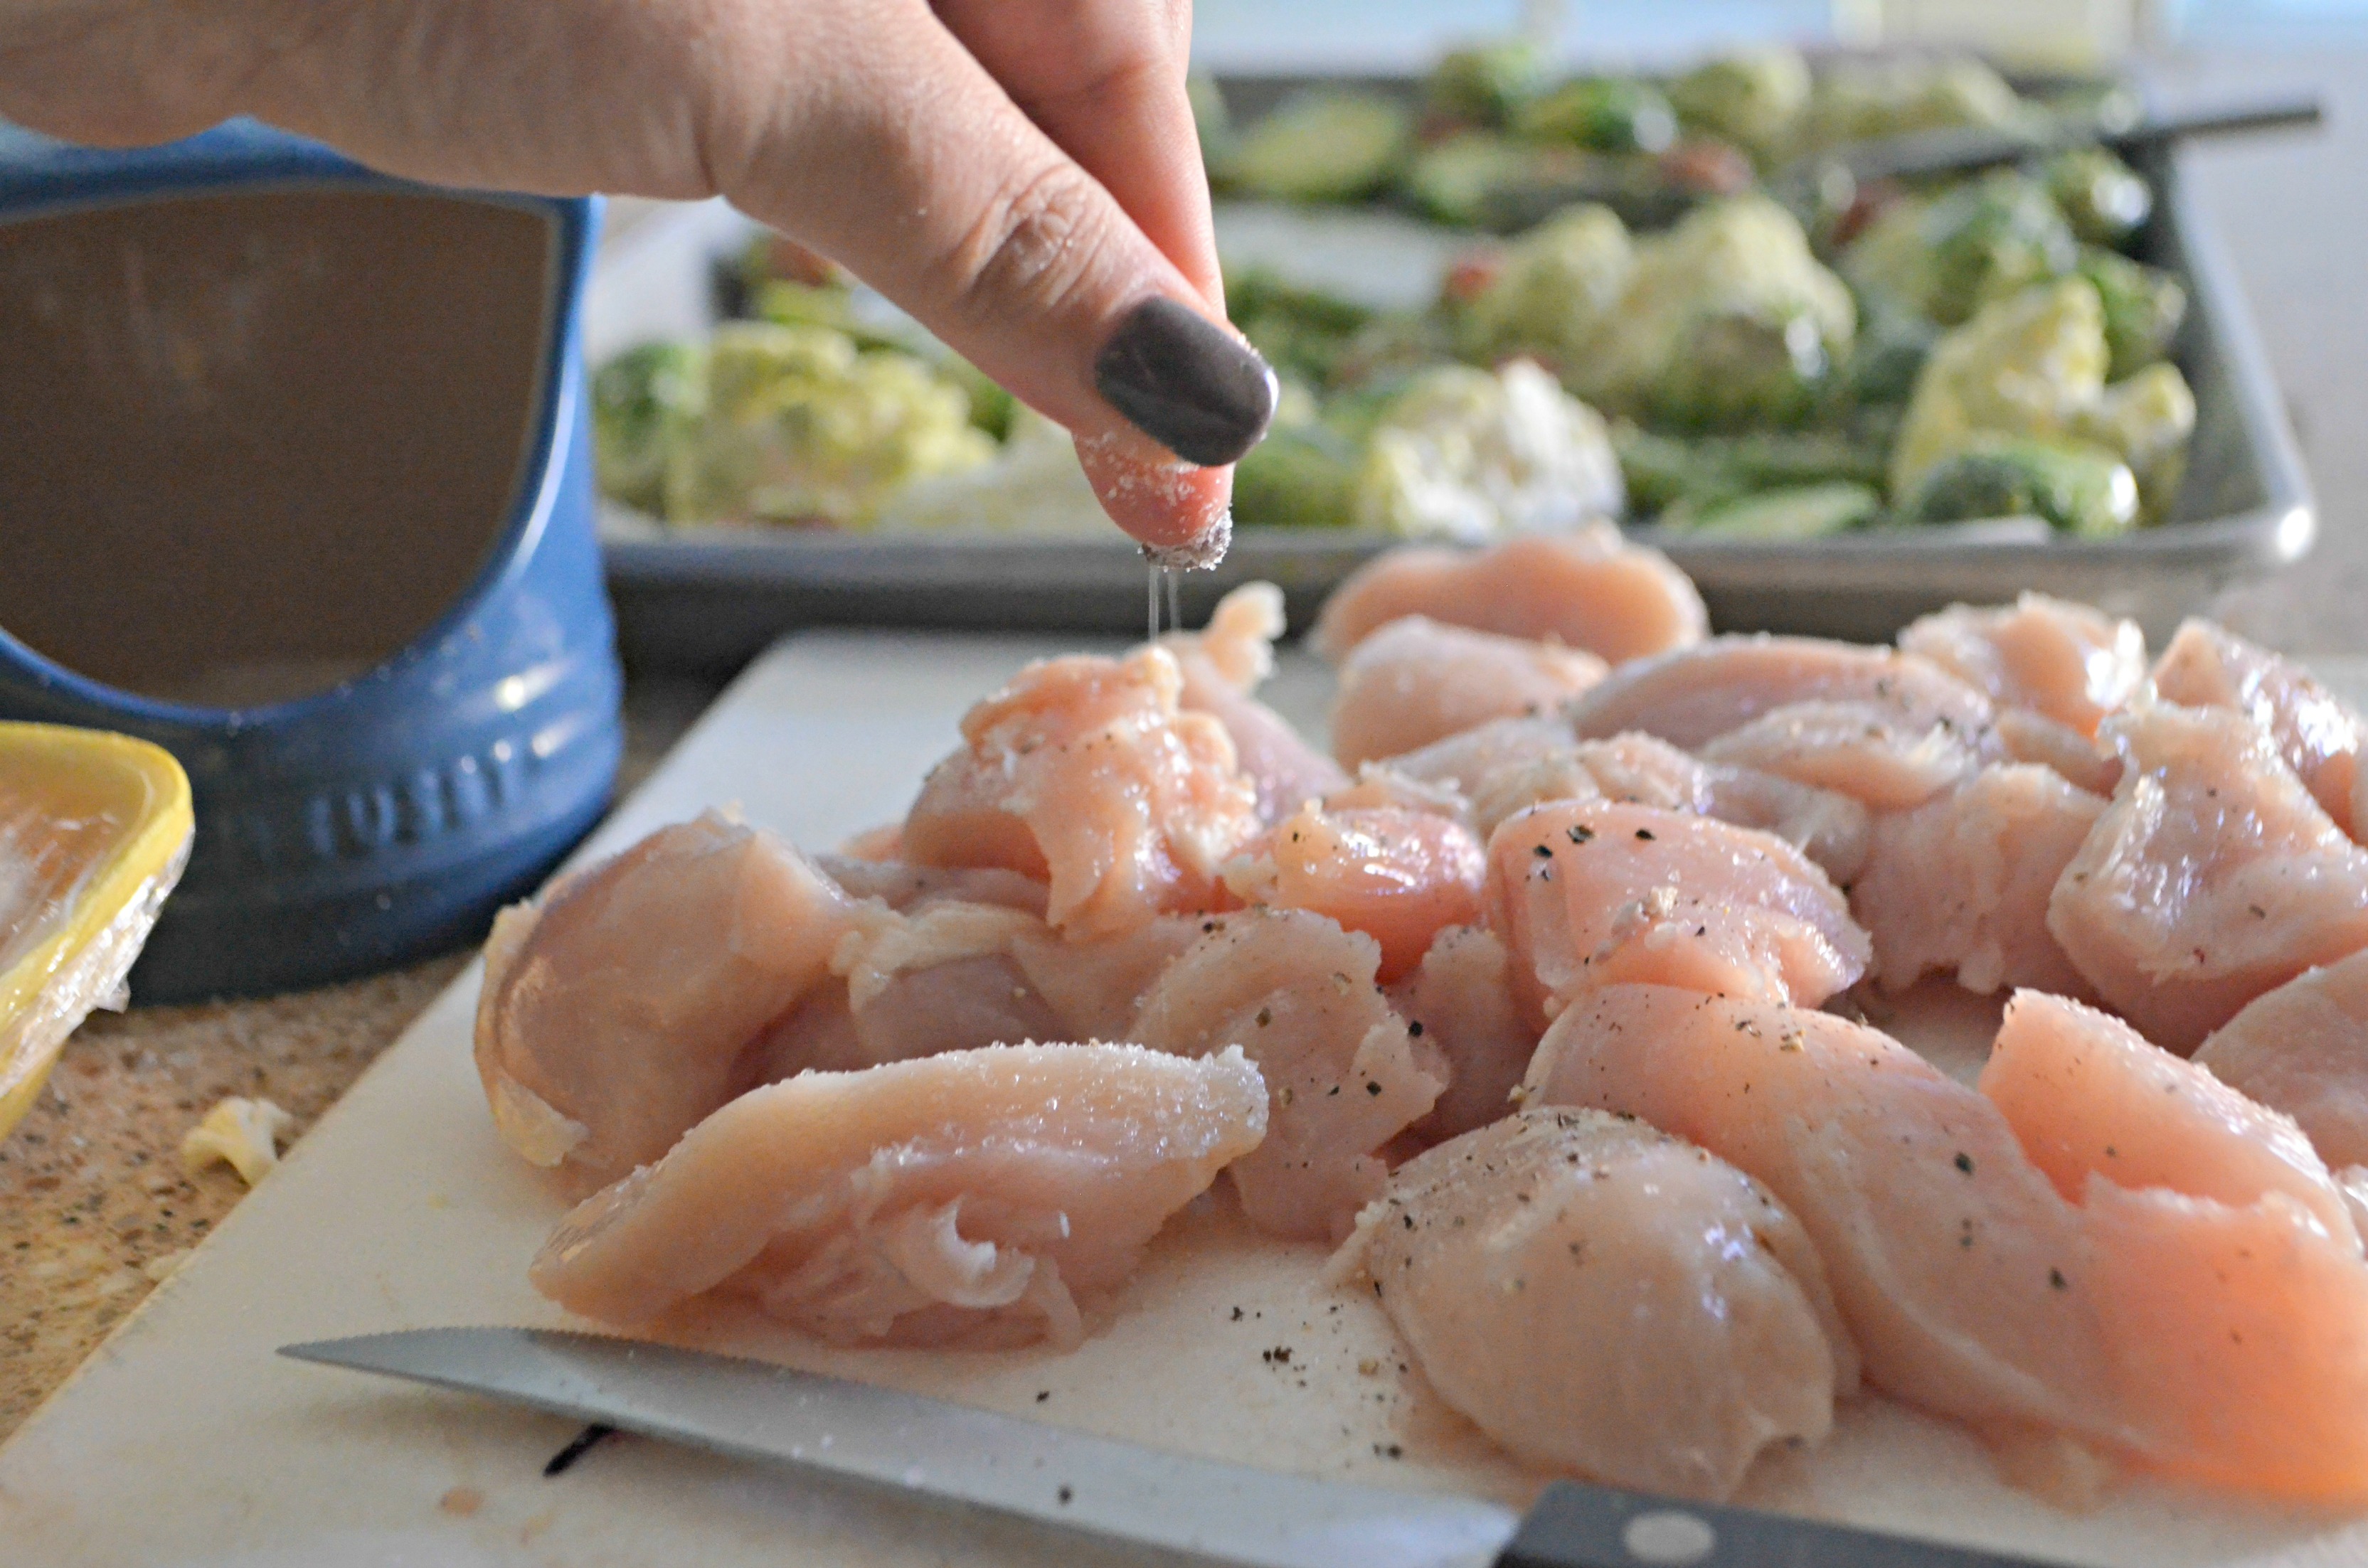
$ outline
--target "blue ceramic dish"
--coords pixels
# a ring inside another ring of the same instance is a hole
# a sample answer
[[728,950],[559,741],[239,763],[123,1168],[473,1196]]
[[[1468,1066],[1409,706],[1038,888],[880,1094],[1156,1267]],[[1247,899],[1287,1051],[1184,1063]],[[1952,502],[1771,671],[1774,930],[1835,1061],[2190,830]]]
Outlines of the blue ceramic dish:
[[[591,453],[576,318],[598,219],[597,201],[430,190],[374,174],[303,140],[235,122],[178,143],[122,153],[25,140],[0,143],[0,296],[33,301],[11,354],[71,315],[40,279],[115,275],[88,258],[133,254],[108,225],[140,224],[173,202],[198,270],[178,292],[142,273],[108,284],[101,331],[163,365],[135,399],[107,385],[57,397],[92,404],[26,440],[54,377],[90,379],[73,352],[14,378],[35,390],[0,396],[18,481],[0,473],[0,715],[130,732],[169,747],[190,774],[199,817],[192,859],[131,982],[143,1003],[264,994],[354,977],[476,940],[498,905],[530,890],[606,808],[621,751],[620,678],[592,526]],[[282,371],[289,405],[222,433],[210,368],[261,352],[275,301],[312,299],[301,335],[330,358],[358,344],[404,361],[409,381],[381,387],[345,360],[319,375]],[[263,668],[280,632],[318,678],[299,694],[210,695],[158,676],[202,665],[216,644]],[[441,343],[428,278],[520,273],[473,292],[469,342]],[[501,471],[473,503],[431,483],[470,442],[497,442]],[[350,255],[375,256],[376,298],[302,294]],[[191,494],[256,497],[251,527],[234,504],[191,521],[154,497],[186,474]],[[445,390],[433,358],[449,347],[462,365],[484,338],[511,345]],[[515,265],[494,268],[454,248],[481,229]],[[320,520],[306,495],[349,475],[358,488]],[[107,444],[116,405],[141,398],[134,438]],[[408,544],[415,508],[419,537],[462,540],[439,565]],[[435,424],[447,398],[472,427],[444,436]],[[110,485],[138,482],[137,505],[108,505]],[[352,424],[331,405],[363,381]],[[482,517],[455,523],[442,509],[481,504]],[[417,264],[387,256],[417,240]],[[67,477],[43,491],[43,463]],[[351,612],[317,606],[343,592]],[[113,579],[94,588],[91,558]]]

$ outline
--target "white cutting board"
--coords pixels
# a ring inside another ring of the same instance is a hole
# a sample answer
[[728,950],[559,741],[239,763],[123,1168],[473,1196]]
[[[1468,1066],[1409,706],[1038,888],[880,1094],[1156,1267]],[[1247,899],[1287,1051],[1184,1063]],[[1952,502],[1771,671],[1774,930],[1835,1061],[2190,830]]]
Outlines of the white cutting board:
[[[526,1286],[525,1265],[563,1206],[494,1136],[470,1060],[472,968],[377,1063],[225,1223],[0,1451],[0,1563],[104,1567],[172,1563],[296,1568],[493,1565],[1120,1563],[1147,1557],[918,1500],[620,1437],[555,1480],[539,1471],[575,1428],[556,1419],[275,1358],[279,1344],[417,1325],[568,1322]],[[715,1324],[710,1342],[1153,1443],[1289,1470],[1525,1499],[1541,1483],[1504,1461],[1401,1368],[1391,1329],[1365,1296],[1316,1283],[1322,1251],[1248,1238],[1221,1204],[1206,1203],[1175,1225],[1085,1347],[1071,1356],[828,1352],[761,1324]],[[1047,642],[848,632],[792,639],[752,667],[588,851],[605,854],[662,824],[726,801],[814,849],[902,812],[926,767],[951,746],[961,710]],[[1851,1406],[1823,1449],[1763,1460],[1745,1500],[1929,1535],[2100,1564],[2368,1562],[2368,1526],[2209,1504],[2140,1483],[2085,1517],[2065,1514],[1998,1485],[1975,1445],[1952,1429],[1871,1397]],[[1322,708],[1325,676],[1289,660],[1272,692],[1303,721]]]

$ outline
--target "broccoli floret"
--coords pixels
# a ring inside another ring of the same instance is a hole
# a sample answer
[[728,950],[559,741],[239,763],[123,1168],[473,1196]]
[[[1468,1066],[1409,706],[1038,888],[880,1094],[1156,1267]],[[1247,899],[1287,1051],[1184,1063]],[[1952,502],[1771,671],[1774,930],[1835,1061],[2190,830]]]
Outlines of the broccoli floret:
[[591,387],[596,472],[602,494],[655,516],[664,513],[667,472],[678,450],[692,438],[705,405],[705,355],[696,345],[662,341],[637,347],[611,359],[594,375]]
[[825,327],[737,322],[716,329],[707,357],[706,415],[668,469],[665,511],[670,521],[753,521],[864,527],[894,491],[916,478],[979,466],[994,457],[996,443],[972,424],[967,397],[917,358],[894,350],[860,351],[852,338]]
[[1424,82],[1424,98],[1433,110],[1453,120],[1491,128],[1504,126],[1548,85],[1551,66],[1546,53],[1536,42],[1525,38],[1510,38],[1453,50],[1443,55]]
[[2121,380],[2163,358],[2185,316],[2188,296],[2175,275],[2096,245],[2084,247],[2078,271],[2097,289],[2101,302],[2111,359],[2109,377]]
[[1784,155],[1796,139],[1803,115],[1810,104],[1813,84],[1807,62],[1796,50],[1776,47],[1731,54],[1705,62],[1670,82],[1667,95],[1687,126],[1738,145],[1764,163]]
[[1765,197],[1743,196],[1704,204],[1668,233],[1638,241],[1629,283],[1588,355],[1563,369],[1571,390],[1604,407],[1692,429],[1796,423],[1815,409],[1836,364],[1848,354],[1855,330],[1855,306],[1843,282],[1814,260],[1798,220]]
[[2070,424],[2075,434],[2119,453],[2135,472],[2144,514],[2157,521],[2169,514],[2184,473],[2186,451],[2198,417],[2194,395],[2176,366],[2159,361],[2107,388],[2094,403],[2079,411]]
[[1930,199],[1903,201],[1884,212],[1850,246],[1843,259],[1844,271],[1860,290],[1946,325],[1963,323],[1985,303],[2072,271],[2079,257],[2078,240],[2045,189],[2026,176],[2008,169],[1953,187]]
[[1246,526],[1344,527],[1351,520],[1359,460],[1355,448],[1319,424],[1275,431],[1241,460],[1235,471],[1233,506],[1237,519]]
[[1513,120],[1517,134],[1534,141],[1562,143],[1605,153],[1660,153],[1675,142],[1678,119],[1668,97],[1649,83],[1628,77],[1582,77],[1566,83],[1525,108]]
[[2147,222],[2153,208],[2152,191],[2146,181],[2114,153],[2101,147],[2066,151],[2049,161],[2041,174],[2047,189],[2079,238],[2088,243],[2118,248],[2129,243]]
[[1508,245],[1496,276],[1464,308],[1463,335],[1470,351],[1487,358],[1512,353],[1531,353],[1556,368],[1575,363],[1589,350],[1627,287],[1634,264],[1634,251],[1624,225],[1608,207],[1586,204],[1566,210]]
[[2112,451],[2083,443],[1986,434],[1930,470],[1921,482],[1908,510],[1917,522],[1945,522],[2029,516],[2041,517],[2059,531],[2098,538],[2124,532],[2135,525],[2140,512],[2137,484],[2129,466]]

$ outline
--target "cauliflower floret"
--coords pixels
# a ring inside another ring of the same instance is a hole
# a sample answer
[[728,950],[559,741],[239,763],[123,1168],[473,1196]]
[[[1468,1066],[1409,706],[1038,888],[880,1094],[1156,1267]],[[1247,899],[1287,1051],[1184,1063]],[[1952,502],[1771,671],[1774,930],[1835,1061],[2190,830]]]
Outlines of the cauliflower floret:
[[1358,525],[1398,535],[1484,542],[1511,534],[1568,532],[1591,517],[1618,515],[1625,501],[1621,472],[1603,419],[1531,361],[1515,359],[1493,374],[1463,366],[1441,366],[1420,375],[1390,404],[1372,435],[1355,489],[1354,514]]
[[1925,473],[1940,461],[1965,449],[1976,432],[2055,437],[2066,432],[2077,413],[2100,399],[2109,358],[2100,304],[2094,287],[2077,278],[2034,288],[1988,306],[1936,344],[1919,376],[1894,447],[1889,482],[1896,500],[1915,494]]
[[2147,514],[2158,517],[2167,511],[2182,478],[2189,439],[2196,425],[2197,408],[2193,393],[2177,367],[2166,361],[2151,364],[2105,389],[2096,403],[2079,412],[2072,424],[2075,434],[2119,453],[2134,471]]
[[1638,242],[1629,282],[1592,354],[1569,369],[1568,381],[1576,393],[1619,412],[1648,414],[1664,422],[1692,426],[1791,422],[1808,413],[1821,381],[1849,351],[1857,324],[1854,301],[1842,281],[1816,260],[1798,220],[1764,196],[1743,196],[1702,206],[1667,233]]
[[290,1114],[269,1100],[230,1096],[217,1103],[185,1137],[179,1148],[183,1169],[193,1176],[214,1163],[229,1163],[248,1187],[256,1185],[278,1163],[278,1141],[295,1120]]
[[2196,415],[2193,395],[2176,366],[2158,362],[2110,387],[2105,381],[2110,357],[2100,299],[2091,283],[2076,276],[2032,289],[1987,307],[1936,345],[1918,381],[1894,446],[1889,475],[1894,501],[1905,505],[1939,464],[2004,435],[2093,445],[2122,460],[2135,474],[2146,516],[2160,517],[2174,494]]
[[887,499],[879,513],[876,527],[882,531],[986,531],[1013,534],[1105,538],[1110,523],[1077,460],[1069,435],[1057,425],[1023,407],[1015,412],[1010,437],[988,464],[919,479]]

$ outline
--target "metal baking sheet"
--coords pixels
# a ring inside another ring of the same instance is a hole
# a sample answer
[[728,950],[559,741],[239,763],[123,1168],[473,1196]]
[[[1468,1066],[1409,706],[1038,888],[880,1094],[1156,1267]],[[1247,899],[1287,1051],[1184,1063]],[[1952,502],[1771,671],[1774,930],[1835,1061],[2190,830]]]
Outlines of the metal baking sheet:
[[[2182,180],[2176,153],[2140,162],[2157,192],[2157,212],[2138,254],[2185,277],[2192,306],[2173,355],[2196,392],[2199,415],[2185,483],[2167,525],[2106,541],[1986,535],[1980,528],[1893,531],[1787,543],[1729,542],[1635,532],[1668,552],[1697,581],[1721,630],[1764,630],[1882,641],[1912,618],[1952,602],[1998,602],[2036,588],[2132,615],[2157,638],[2226,586],[2299,560],[2316,538],[2316,506],[2283,406],[2230,264]],[[1131,634],[1145,623],[1145,564],[1126,540],[811,533],[710,528],[606,544],[623,654],[634,669],[718,675],[736,668],[786,630],[826,624]],[[1228,587],[1261,577],[1282,586],[1293,627],[1305,627],[1326,594],[1360,562],[1400,541],[1350,531],[1242,528],[1224,566],[1180,580],[1186,618],[1200,619]],[[1394,219],[1323,210],[1304,215],[1312,243],[1298,246],[1298,267],[1323,270],[1380,249],[1354,244],[1358,225]],[[1269,210],[1240,210],[1220,217],[1251,248],[1271,252],[1290,224]],[[620,300],[655,286],[646,261],[611,289]],[[1430,277],[1403,282],[1409,300],[1429,291]],[[1390,290],[1393,279],[1360,278],[1366,294]]]

